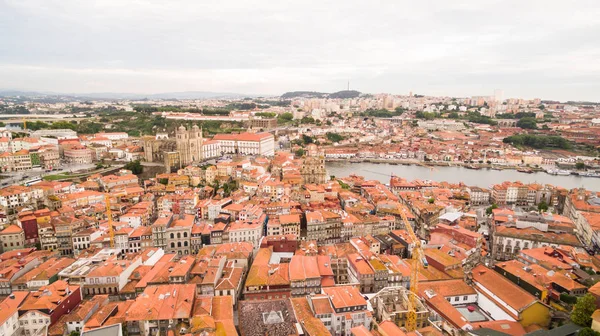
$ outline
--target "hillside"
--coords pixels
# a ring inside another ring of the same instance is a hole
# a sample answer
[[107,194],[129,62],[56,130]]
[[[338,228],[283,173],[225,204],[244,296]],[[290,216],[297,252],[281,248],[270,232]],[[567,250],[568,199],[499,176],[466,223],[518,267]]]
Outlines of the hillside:
[[308,98],[323,98],[327,97],[337,99],[355,98],[361,95],[360,91],[350,90],[345,90],[332,93],[327,93],[311,91],[296,91],[288,92],[284,93],[281,97],[283,99],[289,99],[301,97]]

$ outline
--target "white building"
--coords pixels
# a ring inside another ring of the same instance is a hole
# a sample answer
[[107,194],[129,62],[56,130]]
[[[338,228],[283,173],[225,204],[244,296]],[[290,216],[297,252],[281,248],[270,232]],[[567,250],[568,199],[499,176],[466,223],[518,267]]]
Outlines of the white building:
[[221,145],[219,141],[211,140],[206,140],[202,142],[202,157],[203,159],[207,159],[219,157],[222,155],[221,152]]
[[1,311],[2,311],[0,323],[0,335],[14,335],[19,327],[19,321],[18,308],[28,295],[30,293],[26,291],[15,291],[0,303]]
[[94,136],[99,137],[104,137],[110,140],[114,141],[119,140],[126,139],[129,137],[127,133],[125,132],[101,132],[103,133],[98,133]]
[[251,223],[251,224],[240,222],[234,222],[229,227],[229,242],[249,242],[253,244],[256,249],[259,245],[260,241],[262,237],[263,227],[260,223]]
[[244,133],[240,134],[218,134],[214,136],[213,140],[220,142],[221,149],[224,153],[231,154],[255,155],[270,156],[274,156],[275,147],[274,136],[269,133]]

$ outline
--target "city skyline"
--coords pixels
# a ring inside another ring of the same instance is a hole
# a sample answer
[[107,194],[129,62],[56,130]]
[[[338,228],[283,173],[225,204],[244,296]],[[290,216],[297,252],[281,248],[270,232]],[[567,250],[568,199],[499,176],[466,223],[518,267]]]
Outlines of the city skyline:
[[[596,101],[600,72],[597,61],[600,51],[592,42],[600,30],[600,26],[595,19],[600,12],[600,5],[591,1],[580,1],[577,7],[561,2],[491,2],[464,1],[456,4],[434,1],[421,4],[389,2],[377,5],[356,3],[333,4],[313,3],[294,4],[262,2],[250,4],[239,2],[222,2],[217,5],[183,1],[166,4],[157,1],[83,3],[72,1],[5,1],[0,6],[0,25],[5,33],[0,54],[0,88],[71,93],[107,92],[153,93],[191,91],[236,92],[244,94],[278,95],[287,91],[308,90],[331,92],[342,90],[350,79],[352,88],[362,92],[403,94],[412,93],[461,97],[493,94],[494,89],[503,88],[506,97]],[[537,15],[540,5],[544,8],[544,15]]]

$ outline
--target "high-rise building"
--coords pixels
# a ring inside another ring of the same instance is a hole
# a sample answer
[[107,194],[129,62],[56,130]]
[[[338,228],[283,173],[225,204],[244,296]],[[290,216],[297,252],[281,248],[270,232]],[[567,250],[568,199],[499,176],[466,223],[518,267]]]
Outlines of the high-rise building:
[[499,89],[496,89],[494,92],[494,97],[496,102],[502,102],[504,99],[504,91]]

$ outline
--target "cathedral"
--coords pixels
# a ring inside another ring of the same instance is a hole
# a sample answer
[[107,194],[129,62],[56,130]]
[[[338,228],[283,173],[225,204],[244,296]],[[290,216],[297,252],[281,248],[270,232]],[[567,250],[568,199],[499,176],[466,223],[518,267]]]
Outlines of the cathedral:
[[189,131],[182,125],[177,129],[176,134],[176,143],[177,151],[179,154],[182,167],[194,162],[200,161],[202,158],[202,132],[200,128],[195,124]]
[[327,172],[325,166],[325,156],[324,151],[318,149],[316,145],[311,144],[307,147],[307,151],[303,163],[301,170],[302,179],[304,184],[321,184],[326,182],[327,176]]
[[148,162],[161,162],[165,164],[167,172],[184,167],[194,162],[202,160],[202,129],[195,124],[189,131],[185,126],[181,126],[176,130],[175,139],[169,138],[166,133],[160,133],[153,137],[146,137],[142,138],[142,145],[144,150],[145,160]]

